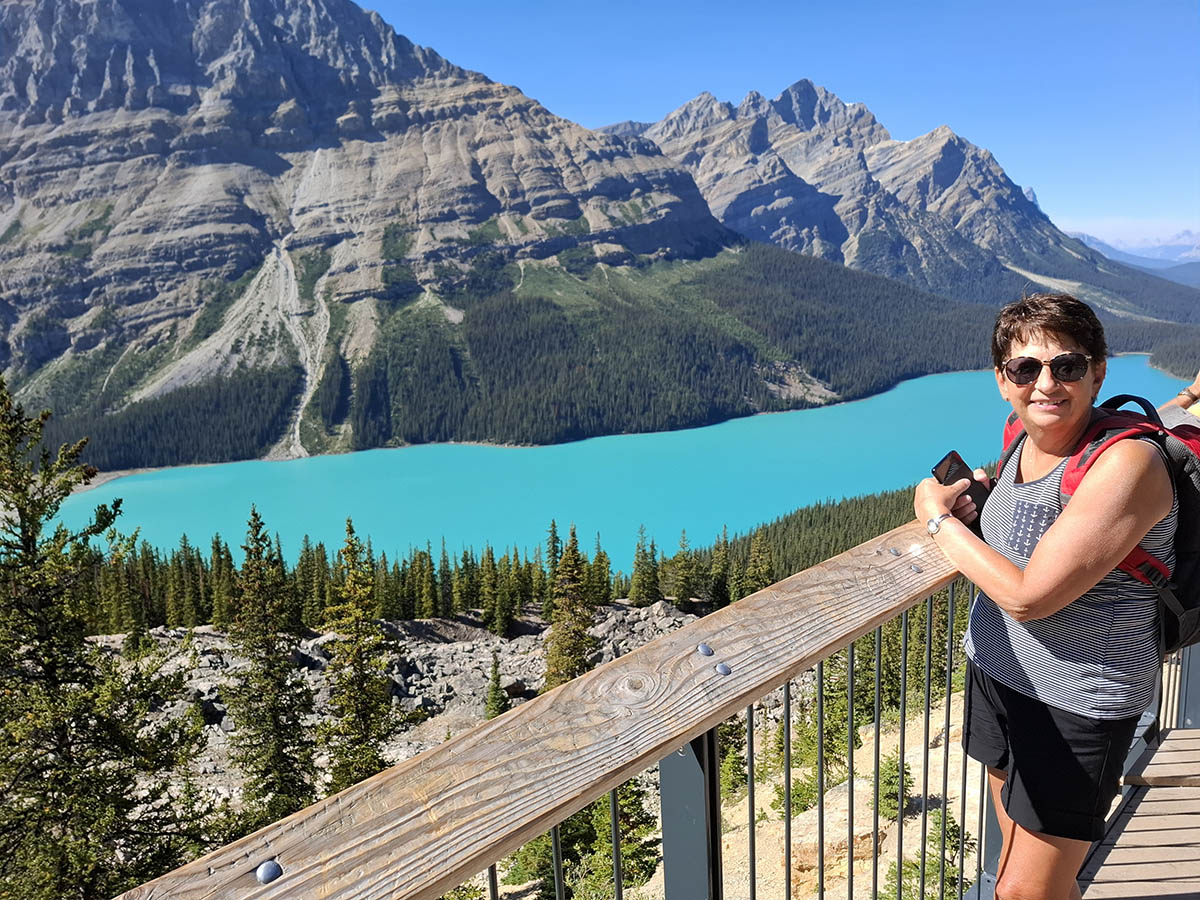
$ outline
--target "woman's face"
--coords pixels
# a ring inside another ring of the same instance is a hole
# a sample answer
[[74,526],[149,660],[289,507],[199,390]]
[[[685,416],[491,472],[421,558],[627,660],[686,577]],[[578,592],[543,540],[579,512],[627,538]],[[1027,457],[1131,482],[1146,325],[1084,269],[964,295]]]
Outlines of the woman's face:
[[[1025,385],[1013,384],[1001,368],[995,371],[998,387],[1005,400],[1009,402],[1028,430],[1044,430],[1066,433],[1082,428],[1088,419],[1106,373],[1106,360],[1092,359],[1082,379],[1072,382],[1059,380],[1054,377],[1049,366],[1043,366],[1034,381]],[[1005,360],[1028,356],[1040,360],[1051,360],[1062,354],[1074,352],[1086,354],[1086,350],[1071,338],[1049,333],[1042,333],[1012,344]]]

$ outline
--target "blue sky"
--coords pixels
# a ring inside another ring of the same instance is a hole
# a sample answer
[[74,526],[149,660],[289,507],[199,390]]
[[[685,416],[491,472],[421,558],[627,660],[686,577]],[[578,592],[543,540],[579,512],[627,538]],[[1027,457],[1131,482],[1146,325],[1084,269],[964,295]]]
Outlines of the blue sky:
[[1183,229],[1200,230],[1200,4],[1193,0],[1039,0],[993,4],[912,0],[903,3],[848,0],[839,5],[809,0],[734,3],[703,0],[608,0],[604,3],[474,0],[359,0],[379,12],[399,33],[497,81],[515,85],[556,113],[591,128],[626,119],[655,121],[704,90],[735,103],[753,89],[771,98],[802,77],[824,86],[847,102],[863,101],[896,139],[908,140],[944,124],[992,152],[1016,183],[1034,188],[1044,209],[1061,228],[1087,231],[1115,243],[1166,238]]

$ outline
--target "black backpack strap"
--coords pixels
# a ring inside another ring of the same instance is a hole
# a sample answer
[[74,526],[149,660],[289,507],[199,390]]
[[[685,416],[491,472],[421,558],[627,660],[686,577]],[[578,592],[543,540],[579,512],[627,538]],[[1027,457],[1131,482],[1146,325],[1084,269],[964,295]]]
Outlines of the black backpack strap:
[[1145,398],[1136,395],[1126,394],[1119,394],[1099,404],[1099,407],[1115,410],[1127,403],[1133,403],[1140,406],[1147,418],[1158,426],[1162,428],[1162,420],[1160,414],[1151,402]]

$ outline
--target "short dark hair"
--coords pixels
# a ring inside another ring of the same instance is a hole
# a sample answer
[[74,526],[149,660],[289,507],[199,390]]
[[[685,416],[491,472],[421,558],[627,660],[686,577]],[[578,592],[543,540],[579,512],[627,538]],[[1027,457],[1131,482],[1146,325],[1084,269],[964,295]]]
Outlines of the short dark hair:
[[1014,343],[1028,340],[1040,334],[1047,334],[1069,339],[1079,344],[1095,362],[1103,361],[1107,355],[1107,346],[1103,327],[1092,309],[1086,304],[1067,294],[1053,293],[1039,293],[1024,297],[1003,307],[998,314],[992,336],[992,354],[994,365],[998,370],[1009,357],[1009,353]]

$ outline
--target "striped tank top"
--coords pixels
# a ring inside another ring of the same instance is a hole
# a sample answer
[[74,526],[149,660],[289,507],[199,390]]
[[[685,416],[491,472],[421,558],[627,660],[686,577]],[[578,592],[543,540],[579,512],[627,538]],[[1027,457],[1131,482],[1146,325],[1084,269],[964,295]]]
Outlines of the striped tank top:
[[[967,655],[985,673],[1014,690],[1058,708],[1097,719],[1116,719],[1140,714],[1153,698],[1159,665],[1157,599],[1154,588],[1115,568],[1090,590],[1051,616],[1027,622],[1017,622],[981,591],[974,597],[964,644]],[[1039,539],[1061,513],[1060,485],[1067,461],[1042,478],[1028,483],[1014,483],[1020,460],[1020,446],[1002,471],[981,514],[984,540],[1022,570],[1027,564]],[[1151,528],[1139,545],[1174,570],[1174,539],[1178,515],[1177,497],[1168,515]]]

